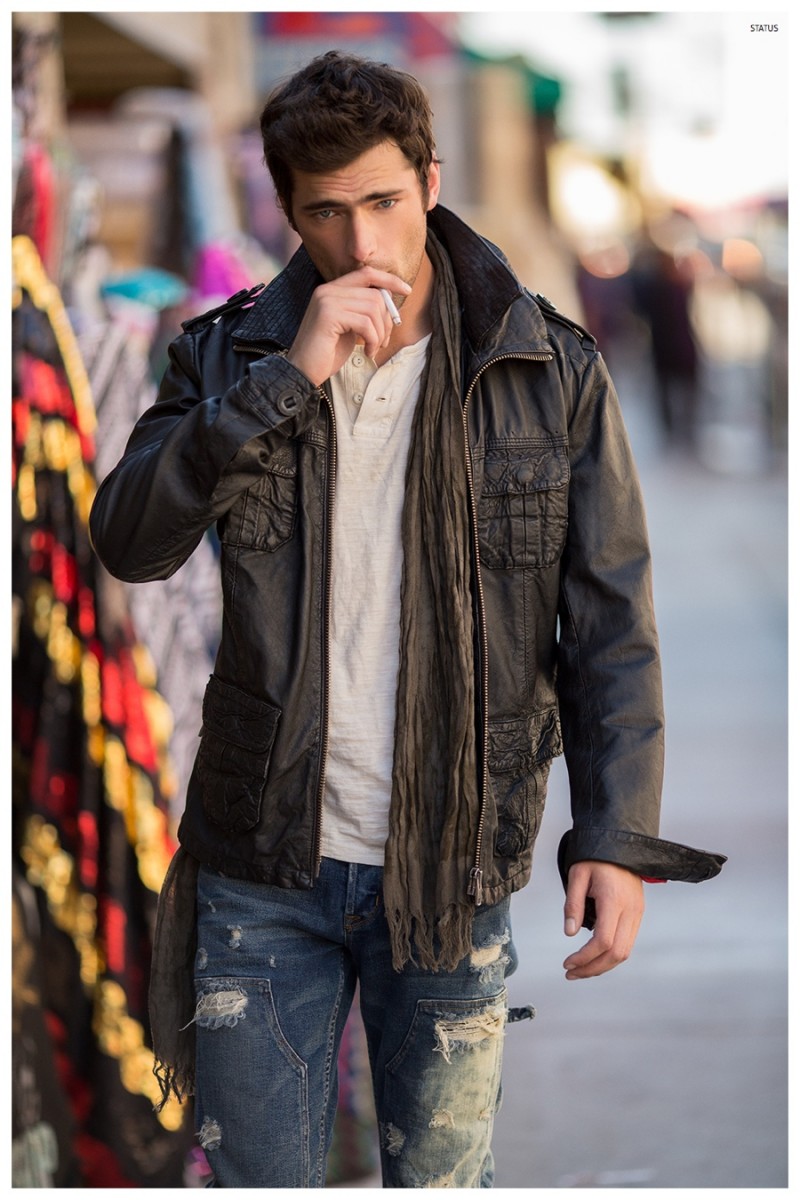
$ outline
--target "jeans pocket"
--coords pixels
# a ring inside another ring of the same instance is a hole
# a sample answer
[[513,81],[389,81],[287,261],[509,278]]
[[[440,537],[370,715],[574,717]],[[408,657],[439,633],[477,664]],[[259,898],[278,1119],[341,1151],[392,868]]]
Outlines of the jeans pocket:
[[[441,1054],[443,1061],[451,1062],[454,1047],[462,1052],[469,1048],[474,1049],[490,1040],[495,1033],[502,1032],[505,1019],[505,989],[492,996],[469,999],[418,999],[409,1030],[400,1048],[386,1066],[387,1074],[396,1073],[410,1056]],[[419,1065],[424,1068],[428,1063],[420,1061]]]
[[422,999],[417,1002],[412,1022],[402,1046],[386,1066],[381,1135],[387,1174],[393,1186],[418,1187],[478,1187],[489,1151],[493,1123],[499,1099],[507,994],[505,988],[491,995],[470,1000]]
[[203,726],[196,767],[201,788],[206,815],[218,825],[233,832],[244,832],[257,824],[273,745],[280,716],[280,709],[211,675],[203,701]]
[[567,527],[569,464],[566,444],[532,441],[487,446],[483,466],[478,522],[481,564],[490,569],[539,568],[551,566],[558,561],[565,543]]
[[290,1044],[279,1020],[269,979],[235,975],[197,979],[197,1005],[194,1019],[197,1041],[197,1074],[196,1121],[200,1143],[217,1178],[216,1186],[239,1187],[310,1187],[310,1165],[309,1066]]

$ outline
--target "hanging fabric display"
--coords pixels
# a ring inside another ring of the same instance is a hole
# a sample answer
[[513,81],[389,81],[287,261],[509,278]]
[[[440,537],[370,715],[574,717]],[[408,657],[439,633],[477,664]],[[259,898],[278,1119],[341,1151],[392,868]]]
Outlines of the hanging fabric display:
[[13,1093],[12,1118],[12,1182],[15,1187],[77,1187],[82,1182],[74,1146],[75,1124],[68,1096],[59,1079],[44,1006],[41,929],[36,895],[16,865],[12,864],[12,1067]]
[[[161,1097],[152,1070],[146,1000],[156,898],[174,847],[169,832],[167,809],[174,786],[166,750],[172,718],[158,691],[150,654],[134,636],[123,586],[106,575],[91,549],[87,520],[96,485],[93,473],[95,416],[84,366],[58,291],[45,272],[34,241],[20,235],[13,240],[13,507],[12,511],[13,655],[12,681],[13,841],[15,861],[37,905],[37,937],[21,934],[15,970],[15,1014],[22,1028],[26,1006],[36,994],[19,967],[39,953],[38,991],[61,1087],[69,1100],[77,1178],[65,1186],[182,1187],[183,1161],[192,1138],[181,1106],[168,1106],[156,1117],[152,1104]],[[16,1186],[53,1186],[66,1167],[58,1161],[63,1138],[47,1130],[44,1078],[23,1042],[14,1041],[14,1149],[24,1175],[32,1128],[49,1149],[49,1180],[14,1179]]]
[[[210,537],[203,538],[189,561],[167,580],[123,585],[136,637],[145,642],[157,669],[159,691],[168,704],[171,717],[170,758],[175,784],[169,813],[172,829],[176,829],[182,812],[186,788],[197,748],[198,718],[207,681],[214,668],[222,616],[222,601],[218,559]],[[152,271],[138,271],[102,287],[103,295],[113,300],[113,307],[103,318],[85,322],[77,337],[90,384],[97,421],[94,473],[98,484],[122,456],[127,439],[138,417],[155,401],[156,387],[149,356],[161,303],[184,297],[186,284],[178,291],[178,280]],[[172,279],[171,295],[166,285]]]

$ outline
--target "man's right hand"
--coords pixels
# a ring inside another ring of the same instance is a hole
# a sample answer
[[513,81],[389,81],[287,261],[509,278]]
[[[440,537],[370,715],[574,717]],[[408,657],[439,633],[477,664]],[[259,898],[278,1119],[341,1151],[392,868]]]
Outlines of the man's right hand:
[[313,294],[287,358],[314,386],[319,386],[338,371],[350,355],[356,343],[363,343],[366,355],[373,359],[380,349],[388,345],[395,327],[378,288],[384,288],[396,296],[408,296],[413,288],[398,276],[372,267],[363,267],[319,286]]

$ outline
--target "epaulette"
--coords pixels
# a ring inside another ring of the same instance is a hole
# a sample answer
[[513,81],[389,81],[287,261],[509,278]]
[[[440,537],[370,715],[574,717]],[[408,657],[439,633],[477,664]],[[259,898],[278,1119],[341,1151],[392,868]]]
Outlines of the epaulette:
[[202,314],[182,322],[182,327],[185,332],[192,333],[213,322],[226,313],[242,307],[256,298],[266,285],[262,282],[249,289],[241,289],[222,304],[217,307]]
[[597,344],[596,339],[583,327],[575,321],[561,313],[547,297],[540,293],[532,294],[532,298],[547,312],[550,317],[575,333],[581,343],[582,348],[586,350],[594,350]]

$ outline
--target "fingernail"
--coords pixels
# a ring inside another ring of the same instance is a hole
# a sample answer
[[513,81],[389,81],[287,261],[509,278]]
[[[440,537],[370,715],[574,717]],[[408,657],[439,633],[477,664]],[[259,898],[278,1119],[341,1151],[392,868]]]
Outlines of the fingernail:
[[568,936],[572,936],[576,934],[578,929],[577,921],[572,917],[570,917],[565,920],[565,932]]

